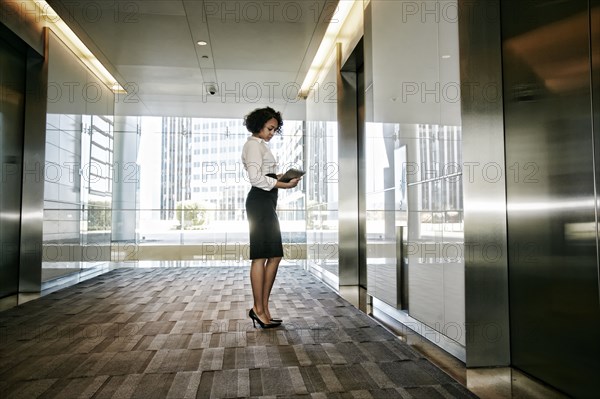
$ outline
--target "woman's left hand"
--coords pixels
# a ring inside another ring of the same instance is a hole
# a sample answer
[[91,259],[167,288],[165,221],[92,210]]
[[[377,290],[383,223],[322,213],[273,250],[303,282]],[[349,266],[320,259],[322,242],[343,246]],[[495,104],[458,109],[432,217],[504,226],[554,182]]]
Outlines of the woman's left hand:
[[286,188],[293,188],[297,186],[300,180],[300,178],[293,178],[295,179],[291,179],[287,184],[288,184],[288,187]]

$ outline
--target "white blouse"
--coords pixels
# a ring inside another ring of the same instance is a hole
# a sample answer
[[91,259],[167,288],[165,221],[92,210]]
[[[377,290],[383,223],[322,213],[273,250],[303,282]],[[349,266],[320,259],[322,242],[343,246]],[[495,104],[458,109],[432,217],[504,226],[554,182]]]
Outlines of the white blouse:
[[267,174],[277,174],[277,161],[266,142],[258,137],[250,136],[243,147],[242,154],[242,161],[250,182],[253,186],[264,190],[269,191],[275,187],[277,180],[271,177],[265,176]]

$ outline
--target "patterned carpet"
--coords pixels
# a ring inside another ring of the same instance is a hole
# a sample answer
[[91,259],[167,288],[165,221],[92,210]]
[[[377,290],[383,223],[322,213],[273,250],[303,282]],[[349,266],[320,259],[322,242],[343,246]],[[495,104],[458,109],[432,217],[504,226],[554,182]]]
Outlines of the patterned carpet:
[[0,313],[0,398],[224,398],[247,397],[290,398],[474,398],[474,395],[300,267],[282,265],[273,290],[271,311],[273,315],[284,319],[284,325],[275,329],[254,329],[247,313],[252,301],[247,266],[185,268],[119,269]]

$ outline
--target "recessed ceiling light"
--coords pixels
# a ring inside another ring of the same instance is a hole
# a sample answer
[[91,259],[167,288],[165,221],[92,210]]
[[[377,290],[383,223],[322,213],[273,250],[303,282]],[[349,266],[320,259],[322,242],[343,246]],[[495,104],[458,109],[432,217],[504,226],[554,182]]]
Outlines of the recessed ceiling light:
[[201,46],[204,46],[208,44],[206,41],[198,41],[197,44]]
[[445,59],[451,58],[451,56],[446,54],[447,55],[442,55],[441,59],[442,58]]

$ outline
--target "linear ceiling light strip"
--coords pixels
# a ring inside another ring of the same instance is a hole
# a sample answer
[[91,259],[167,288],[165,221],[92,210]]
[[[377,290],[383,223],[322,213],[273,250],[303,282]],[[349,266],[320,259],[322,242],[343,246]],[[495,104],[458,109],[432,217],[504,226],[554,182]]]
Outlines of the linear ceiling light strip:
[[301,87],[300,92],[300,96],[304,98],[308,96],[309,92],[318,79],[323,69],[327,66],[335,47],[336,41],[341,29],[356,1],[357,0],[339,0],[337,7],[331,17],[325,34],[322,40]]
[[126,93],[125,89],[121,86],[113,76],[87,47],[67,25],[46,1],[40,0],[30,1],[32,0],[26,0],[25,3],[33,3],[40,13],[45,25],[50,28],[89,69],[100,80],[115,93]]

